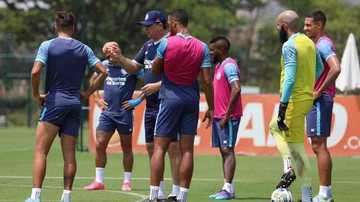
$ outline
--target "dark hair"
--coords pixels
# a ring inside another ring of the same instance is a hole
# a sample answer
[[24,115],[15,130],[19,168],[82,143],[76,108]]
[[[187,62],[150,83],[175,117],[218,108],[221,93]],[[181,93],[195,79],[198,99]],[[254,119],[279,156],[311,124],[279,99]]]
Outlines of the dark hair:
[[76,24],[76,18],[74,14],[72,12],[68,11],[58,11],[56,15],[56,25],[58,30],[63,31],[67,31],[73,28]]
[[214,37],[214,38],[210,40],[210,44],[217,43],[219,41],[220,41],[222,42],[218,45],[221,45],[225,50],[229,51],[230,49],[230,43],[228,39],[226,37],[222,36],[218,36]]
[[182,25],[186,27],[188,26],[188,15],[186,11],[182,9],[178,9],[174,10],[171,14],[170,12],[171,19],[172,18],[177,21]]
[[307,17],[312,18],[313,18],[315,22],[319,22],[323,23],[324,27],[325,26],[327,19],[325,14],[323,14],[325,13],[319,10],[314,10],[316,11],[310,11],[312,12],[308,13]]

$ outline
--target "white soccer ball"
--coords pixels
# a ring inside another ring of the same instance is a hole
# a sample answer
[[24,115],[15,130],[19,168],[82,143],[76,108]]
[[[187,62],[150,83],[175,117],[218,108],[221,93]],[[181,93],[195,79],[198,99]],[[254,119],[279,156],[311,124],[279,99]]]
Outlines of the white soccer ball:
[[279,188],[277,189],[272,193],[271,197],[271,201],[274,202],[294,202],[294,201],[291,191],[288,190],[284,188]]

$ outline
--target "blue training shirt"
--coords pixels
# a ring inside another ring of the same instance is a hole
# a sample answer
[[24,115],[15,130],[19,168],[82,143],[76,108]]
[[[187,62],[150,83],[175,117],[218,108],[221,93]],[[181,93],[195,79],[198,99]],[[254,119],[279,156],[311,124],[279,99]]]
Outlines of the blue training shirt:
[[46,76],[45,81],[45,93],[49,93],[46,99],[46,104],[52,104],[56,106],[62,106],[67,105],[80,104],[80,97],[79,90],[85,73],[85,69],[87,65],[91,68],[100,61],[88,46],[72,38],[65,38],[60,37],[45,41],[40,46],[35,61],[39,61],[45,65]]
[[125,101],[131,100],[134,91],[136,87],[136,83],[138,79],[144,76],[144,72],[142,69],[138,71],[136,75],[128,74],[124,69],[117,65],[115,66],[111,64],[108,60],[104,60],[103,63],[107,70],[108,76],[104,82],[104,101],[108,103],[108,108],[102,112],[108,114],[112,114],[121,113],[125,111],[122,107],[122,103]]
[[[155,58],[156,56],[158,46],[159,48],[160,41],[155,42],[152,38],[143,44],[143,45],[141,49],[137,54],[134,60],[137,64],[141,65],[144,71],[144,84],[155,83],[161,81],[162,77],[162,74],[158,75],[154,75],[152,72],[152,65]],[[159,108],[160,103],[159,96],[159,92],[156,92],[149,96],[146,96],[146,109],[154,109],[154,110]]]

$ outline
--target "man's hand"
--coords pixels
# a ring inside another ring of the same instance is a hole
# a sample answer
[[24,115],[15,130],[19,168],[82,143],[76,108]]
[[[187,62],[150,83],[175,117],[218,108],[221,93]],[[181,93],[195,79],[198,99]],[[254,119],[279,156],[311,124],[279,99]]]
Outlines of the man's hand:
[[141,97],[136,98],[138,99],[127,100],[129,101],[124,101],[122,104],[123,109],[128,110],[133,109],[140,104],[143,100]]
[[226,114],[224,118],[220,120],[219,124],[221,129],[225,127],[225,126],[228,122],[230,118],[231,117],[227,115]]
[[208,123],[206,127],[206,129],[210,127],[212,125],[214,118],[214,111],[212,110],[207,110],[207,112],[205,114],[204,119],[203,117],[202,122],[203,122],[207,121],[205,120],[208,119]]
[[102,99],[95,99],[95,101],[98,107],[102,110],[104,110],[108,108],[108,103],[106,102]]
[[278,118],[277,120],[278,126],[281,131],[285,131],[289,129],[287,125],[286,125],[284,121],[285,121],[285,115],[288,104],[288,102],[286,103],[281,103],[280,101],[279,107]]
[[314,91],[313,94],[314,100],[316,100],[320,97],[321,97],[322,94],[317,91]]
[[44,103],[47,95],[48,95],[48,93],[46,94],[39,94],[39,96],[34,97],[35,100],[39,108],[42,109]]
[[121,48],[120,48],[116,46],[113,46],[109,47],[107,51],[109,52],[109,57],[110,55],[111,60],[110,62],[114,64],[119,64],[121,56],[122,57],[123,57]]
[[141,88],[141,89],[146,96],[147,96],[151,95],[159,90],[159,85],[156,83],[151,83],[147,84]]

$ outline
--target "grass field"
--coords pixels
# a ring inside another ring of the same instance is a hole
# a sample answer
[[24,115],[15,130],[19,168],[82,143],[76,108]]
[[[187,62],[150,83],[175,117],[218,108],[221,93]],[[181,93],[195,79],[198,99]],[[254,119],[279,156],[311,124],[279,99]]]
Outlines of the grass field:
[[[94,154],[86,152],[77,152],[78,168],[71,200],[75,202],[98,201],[116,201],[120,202],[135,201],[147,197],[149,190],[149,164],[148,157],[143,154],[136,154],[135,158],[131,193],[119,190],[122,183],[123,171],[121,164],[122,154],[108,154],[108,162],[105,175],[105,181],[106,191],[87,191],[82,188],[94,181]],[[32,186],[31,174],[32,170],[33,151],[35,140],[35,129],[21,128],[14,128],[8,129],[0,128],[0,201],[22,201],[30,195]],[[237,167],[234,184],[236,193],[236,201],[253,202],[270,201],[270,196],[281,175],[282,167],[282,160],[278,157],[259,157],[237,156]],[[223,181],[219,156],[197,156],[195,158],[195,168],[189,196],[189,202],[213,201],[207,197],[221,188]],[[360,201],[360,158],[333,158],[333,190],[336,202],[353,202]],[[43,187],[42,201],[59,201],[62,193],[62,170],[63,166],[59,138],[56,139],[48,157],[47,172]],[[312,157],[311,162],[313,166],[313,185],[314,193],[318,193],[318,182],[316,161]],[[301,196],[299,181],[295,181],[290,188],[296,200]],[[171,192],[171,183],[168,164],[165,175],[165,184],[167,193]]]

